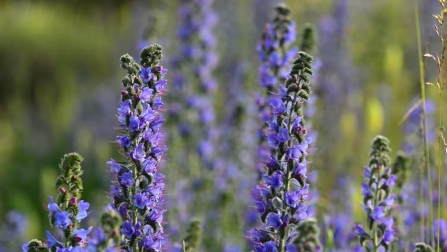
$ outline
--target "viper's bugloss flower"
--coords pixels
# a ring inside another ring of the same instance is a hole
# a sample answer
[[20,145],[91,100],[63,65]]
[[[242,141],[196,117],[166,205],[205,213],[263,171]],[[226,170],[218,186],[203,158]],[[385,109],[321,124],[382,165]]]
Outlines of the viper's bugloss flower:
[[46,232],[48,245],[37,240],[31,240],[29,243],[22,246],[22,251],[42,251],[40,249],[47,249],[50,251],[83,251],[88,239],[88,235],[91,231],[92,227],[86,230],[79,228],[80,221],[87,217],[90,204],[84,200],[80,200],[83,189],[81,177],[82,173],[80,165],[83,159],[79,154],[75,153],[65,154],[59,167],[62,173],[56,180],[56,184],[59,194],[55,202],[52,196],[49,196],[49,202],[47,206],[49,213],[50,225],[57,227],[63,232],[63,241],[59,241],[53,237],[49,231]]
[[[258,129],[258,141],[256,169],[262,173],[266,164],[270,164],[279,167],[279,163],[275,156],[271,156],[271,148],[279,148],[281,143],[287,142],[290,138],[289,129],[285,126],[276,124],[272,119],[272,116],[281,116],[286,113],[287,108],[282,99],[287,96],[287,91],[283,85],[291,69],[293,59],[296,55],[297,51],[296,47],[289,47],[296,39],[295,23],[289,17],[290,11],[287,6],[281,4],[276,7],[276,14],[270,23],[266,24],[265,29],[260,40],[257,44],[257,51],[260,64],[258,70],[258,74],[260,85],[263,89],[263,94],[259,94],[256,102],[258,107],[261,123]],[[255,191],[253,196],[257,199],[256,192],[259,189],[254,189]],[[269,175],[263,176],[265,179],[271,177]],[[276,178],[283,175],[277,173]],[[256,201],[258,206],[260,201]],[[264,208],[267,209],[266,203]]]
[[372,149],[370,157],[369,165],[365,167],[364,174],[364,180],[362,184],[363,203],[362,206],[367,216],[367,221],[368,225],[366,229],[360,225],[355,226],[354,232],[359,239],[361,246],[374,251],[389,251],[391,248],[391,244],[395,239],[394,218],[390,209],[393,207],[395,195],[392,192],[396,179],[396,175],[391,174],[391,168],[389,168],[390,158],[388,154],[390,151],[388,139],[382,136],[377,136],[372,143]]
[[[259,80],[261,87],[265,88],[265,94],[258,97],[258,104],[260,116],[263,123],[269,117],[270,111],[278,115],[284,113],[286,109],[281,101],[282,95],[279,98],[271,94],[280,93],[281,88],[278,86],[283,83],[291,69],[293,59],[296,55],[297,51],[296,47],[289,48],[296,38],[295,24],[289,17],[290,11],[287,6],[281,4],[276,7],[276,14],[271,23],[267,24],[259,42],[257,46],[258,57],[260,61],[260,65],[258,69]],[[264,148],[261,144],[258,151],[258,156],[263,157]],[[262,136],[264,135],[264,125],[259,134],[260,138],[260,142],[263,142]]]
[[[272,111],[267,122],[269,129],[267,136],[275,134],[283,137],[275,137],[276,142],[270,145],[270,154],[269,161],[265,163],[261,175],[263,179],[257,187],[254,195],[258,212],[262,223],[261,228],[250,230],[248,237],[252,242],[256,252],[267,251],[293,251],[300,247],[300,241],[296,240],[301,236],[292,227],[307,219],[307,207],[305,203],[308,193],[306,158],[311,139],[307,137],[304,123],[302,105],[308,100],[310,93],[310,78],[312,74],[312,57],[304,52],[299,52],[288,78],[285,83],[285,94],[278,94],[270,104],[272,108],[284,107],[279,113]],[[320,251],[322,248],[320,243],[316,241],[315,246],[316,251]]]
[[[212,135],[210,132],[214,126],[215,117],[213,96],[216,94],[217,83],[212,74],[218,63],[218,58],[215,51],[216,43],[216,39],[213,31],[214,27],[217,22],[217,15],[212,9],[213,0],[199,0],[195,1],[187,0],[181,0],[179,7],[179,25],[178,35],[180,42],[181,52],[173,61],[173,68],[175,69],[174,78],[175,87],[171,95],[177,101],[173,106],[172,112],[179,115],[194,112],[200,124],[195,125],[185,119],[178,124],[181,133],[186,133],[185,137],[190,137],[189,133],[193,133],[185,128],[195,128],[199,135],[193,134],[198,141],[196,148],[200,150],[200,146],[207,142],[211,142]],[[200,157],[208,163],[212,159],[210,155],[214,152],[211,145],[207,145],[207,148],[212,150],[199,151]],[[185,111],[183,107],[185,103],[188,104],[187,108],[189,112]],[[192,85],[197,82],[197,86]],[[183,119],[183,116],[178,119]]]
[[[120,107],[118,109],[118,120],[121,124],[119,130],[122,134],[116,137],[116,141],[122,149],[126,162],[117,162],[113,159],[107,162],[112,172],[116,177],[116,183],[112,185],[110,195],[113,199],[113,206],[120,215],[123,221],[120,230],[123,237],[120,249],[138,251],[160,251],[166,238],[161,225],[164,212],[161,208],[164,201],[163,192],[165,188],[164,177],[159,171],[161,161],[166,148],[163,144],[163,136],[161,127],[164,121],[161,114],[163,104],[161,97],[167,82],[164,78],[167,70],[158,64],[161,59],[161,47],[157,45],[152,45],[143,49],[140,54],[140,64],[127,54],[121,57],[121,67],[128,72],[122,81],[124,88],[121,93]],[[150,219],[156,213],[158,218]]]
[[57,228],[58,227],[63,230],[67,229],[72,223],[68,212],[64,211],[60,212],[56,212],[54,215],[54,224]]
[[270,92],[278,88],[277,85],[284,83],[290,70],[292,61],[296,56],[298,50],[296,47],[288,48],[296,39],[296,26],[295,22],[291,21],[289,16],[290,12],[289,8],[282,4],[276,7],[276,15],[271,23],[267,24],[260,40],[257,45],[258,56],[261,62],[258,70],[259,78],[261,86],[266,88]]

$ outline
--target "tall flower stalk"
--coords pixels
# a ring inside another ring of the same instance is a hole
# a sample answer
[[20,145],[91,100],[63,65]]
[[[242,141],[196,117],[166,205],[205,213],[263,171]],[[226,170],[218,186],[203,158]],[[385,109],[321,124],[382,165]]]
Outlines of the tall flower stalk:
[[47,243],[34,239],[22,246],[22,252],[41,251],[81,251],[86,244],[88,239],[87,235],[91,232],[92,227],[86,230],[80,228],[80,221],[87,217],[87,211],[90,205],[87,201],[80,200],[83,189],[82,181],[80,177],[83,172],[80,165],[83,159],[79,154],[75,153],[65,154],[60,165],[62,173],[56,180],[56,187],[59,193],[55,202],[52,196],[49,196],[49,202],[47,206],[49,213],[49,218],[51,226],[56,227],[62,232],[62,241],[57,240],[49,231],[46,231]]
[[190,141],[194,142],[203,166],[210,168],[214,167],[213,160],[213,153],[214,139],[213,130],[215,118],[214,103],[213,99],[217,86],[217,82],[213,77],[213,72],[217,65],[218,59],[215,49],[216,45],[216,39],[213,32],[217,19],[217,15],[212,8],[213,0],[179,0],[179,15],[180,27],[178,33],[178,37],[181,43],[180,46],[181,51],[177,57],[173,60],[173,66],[176,70],[174,74],[174,82],[175,88],[172,96],[175,100],[173,106],[173,115],[179,118],[179,127],[180,135]]
[[267,24],[260,40],[257,46],[257,50],[261,63],[261,64],[258,70],[261,86],[267,89],[267,95],[276,90],[279,84],[284,83],[290,70],[291,64],[298,50],[296,47],[289,48],[292,43],[296,40],[296,23],[290,20],[290,9],[282,3],[276,7],[276,14],[271,23]]
[[307,167],[306,157],[310,142],[306,135],[306,132],[302,109],[303,103],[307,101],[310,95],[310,82],[312,74],[312,57],[304,52],[299,52],[284,87],[281,87],[278,93],[270,98],[268,103],[272,111],[267,122],[269,129],[267,140],[271,155],[266,162],[261,175],[262,179],[256,188],[255,197],[255,204],[262,223],[260,228],[252,229],[249,233],[249,238],[253,243],[255,251],[296,251],[297,247],[293,242],[297,237],[297,233],[293,228],[303,220],[307,218],[307,207],[304,203],[307,196],[309,187],[306,181]]
[[[290,11],[288,7],[282,4],[281,4],[276,7],[276,14],[271,23],[267,24],[263,33],[261,39],[258,43],[257,48],[258,56],[261,63],[258,70],[259,81],[261,85],[265,90],[265,94],[260,96],[258,99],[258,105],[261,112],[261,118],[264,122],[267,120],[269,111],[266,102],[268,98],[278,91],[279,84],[284,83],[292,65],[292,61],[296,54],[298,49],[295,47],[289,48],[292,43],[296,40],[296,24],[289,19]],[[263,140],[261,131],[261,133],[261,143]]]
[[166,148],[163,144],[163,135],[161,130],[164,120],[161,114],[163,103],[161,98],[166,82],[164,75],[168,71],[158,64],[162,57],[161,46],[155,44],[143,49],[140,54],[141,59],[139,64],[127,53],[120,58],[122,68],[127,71],[127,75],[122,79],[123,88],[121,92],[120,106],[117,111],[120,124],[118,130],[120,134],[116,139],[125,160],[121,162],[117,162],[113,159],[107,162],[116,179],[111,188],[110,196],[113,200],[113,206],[120,214],[123,221],[121,228],[122,239],[121,248],[126,251],[161,251],[166,239],[162,226],[164,197],[163,193],[165,188],[164,175],[159,172],[160,164]]
[[259,171],[262,171],[263,165],[266,161],[270,153],[269,148],[265,141],[265,135],[268,129],[267,121],[269,120],[271,109],[268,105],[268,101],[279,89],[279,85],[285,81],[287,76],[291,69],[293,60],[298,50],[296,47],[290,47],[292,43],[296,41],[296,24],[290,20],[290,10],[285,4],[280,4],[275,8],[276,14],[271,23],[267,24],[260,40],[257,45],[258,56],[261,63],[258,69],[258,73],[260,85],[264,88],[265,92],[263,95],[258,95],[257,100],[257,104],[259,109],[260,119],[262,123],[258,133],[259,141],[257,155],[258,163],[256,164]]
[[364,180],[362,184],[363,203],[362,205],[363,209],[366,213],[366,217],[367,229],[365,230],[362,225],[356,225],[354,231],[358,237],[361,245],[368,251],[390,251],[391,245],[395,238],[394,222],[394,218],[391,212],[391,208],[394,203],[395,194],[391,194],[396,180],[396,176],[391,174],[391,170],[388,166],[390,162],[390,158],[388,154],[390,151],[388,139],[382,136],[378,136],[373,140],[370,158],[369,165],[365,167],[364,174]]

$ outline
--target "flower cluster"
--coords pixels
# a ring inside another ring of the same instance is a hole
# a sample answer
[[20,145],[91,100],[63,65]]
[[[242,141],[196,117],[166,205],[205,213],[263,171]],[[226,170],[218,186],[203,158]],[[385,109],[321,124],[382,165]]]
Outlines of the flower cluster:
[[388,139],[382,136],[376,136],[372,144],[372,150],[369,165],[365,167],[364,174],[364,182],[362,182],[363,205],[362,206],[367,216],[367,225],[369,231],[365,230],[362,225],[357,224],[353,230],[358,237],[361,245],[368,250],[377,251],[390,251],[390,244],[395,240],[394,219],[391,210],[396,195],[391,193],[395,183],[397,175],[391,174],[391,168],[388,167],[390,160],[388,154],[390,151]]
[[163,192],[165,188],[164,175],[158,172],[161,160],[166,148],[162,143],[163,135],[160,129],[164,121],[160,112],[163,105],[161,95],[167,82],[164,78],[167,70],[158,64],[161,59],[161,47],[155,44],[144,48],[140,54],[140,65],[129,55],[123,55],[120,60],[122,68],[126,70],[127,74],[122,81],[124,87],[121,92],[121,99],[118,111],[119,130],[121,134],[115,138],[126,160],[122,162],[118,162],[113,159],[107,162],[116,178],[115,184],[111,186],[110,196],[113,200],[113,206],[120,214],[123,221],[121,227],[122,241],[121,248],[128,251],[161,251],[166,238],[161,225],[164,211],[161,207],[164,200]]
[[257,50],[261,63],[259,70],[259,75],[261,86],[266,88],[270,92],[276,89],[278,85],[284,82],[290,71],[291,63],[299,49],[295,47],[289,49],[289,47],[296,39],[296,24],[289,19],[290,10],[287,6],[281,4],[276,7],[277,12],[272,22],[272,23],[267,24],[260,41],[257,45]]
[[49,213],[50,224],[63,232],[63,241],[60,241],[53,237],[49,231],[46,232],[48,245],[36,239],[31,240],[28,244],[24,244],[21,249],[25,252],[30,251],[81,251],[87,242],[87,235],[91,232],[92,227],[86,230],[78,227],[81,220],[87,217],[88,213],[89,203],[80,199],[83,188],[80,176],[83,173],[80,164],[83,159],[78,153],[71,153],[64,156],[60,165],[62,173],[56,180],[56,187],[59,192],[56,202],[54,201],[52,196],[49,196],[49,202],[47,206]]
[[269,100],[280,89],[279,84],[284,82],[291,69],[293,60],[299,48],[289,46],[296,40],[296,24],[290,20],[290,10],[285,4],[279,4],[276,8],[276,14],[271,23],[266,24],[265,29],[257,46],[257,51],[260,64],[258,71],[259,81],[261,85],[265,90],[265,95],[258,95],[256,101],[259,111],[260,119],[262,123],[258,131],[259,142],[257,152],[257,170],[262,171],[264,165],[270,154],[269,148],[265,142],[265,135],[269,129],[265,123],[270,119],[271,109],[268,104]]
[[[279,84],[284,82],[291,68],[293,59],[297,53],[298,49],[295,47],[289,49],[290,45],[296,40],[296,25],[289,17],[290,11],[288,7],[282,4],[281,4],[276,7],[277,12],[271,23],[267,24],[259,42],[258,41],[257,48],[258,56],[261,63],[258,70],[259,81],[262,87],[266,89],[265,95],[257,97],[257,102],[261,112],[261,119],[263,122],[268,120],[269,112],[267,103],[268,97],[272,96],[274,92],[277,92]],[[262,140],[263,133],[261,131],[260,135]]]
[[[190,44],[183,45],[196,49],[194,57],[196,61],[193,65],[192,73],[193,72],[198,84],[194,91],[188,98],[187,104],[198,113],[199,142],[197,148],[202,165],[210,168],[214,167],[213,161],[214,145],[215,135],[213,131],[215,118],[214,103],[214,97],[217,86],[217,81],[213,78],[212,73],[216,67],[218,62],[218,58],[215,52],[216,42],[213,31],[214,27],[217,22],[217,15],[212,9],[213,0],[198,0],[194,1],[184,1],[184,10],[188,10],[184,14],[188,13],[192,23],[192,27],[196,27],[195,34],[191,34],[195,40]],[[193,83],[190,79],[191,85]]]
[[[183,108],[185,105],[197,111],[197,120],[202,124],[199,128],[204,129],[204,133],[200,137],[201,141],[198,145],[198,150],[202,157],[208,159],[212,152],[212,145],[209,140],[211,136],[208,128],[212,128],[214,120],[213,97],[217,87],[217,83],[212,74],[218,62],[218,58],[215,52],[216,40],[213,33],[213,29],[217,21],[217,15],[212,9],[213,0],[181,0],[179,10],[179,18],[180,26],[178,32],[181,53],[173,60],[173,66],[176,70],[174,74],[174,89],[171,95],[177,102],[173,106],[172,112],[176,118],[180,116],[178,124],[180,133],[183,137],[191,137],[193,133],[193,125],[189,125],[187,121],[180,119],[185,119]],[[198,83],[197,87],[193,86],[193,83]]]
[[289,77],[285,83],[285,87],[281,87],[278,94],[269,99],[271,114],[267,123],[269,127],[269,132],[266,136],[271,155],[265,164],[262,179],[255,192],[255,205],[263,225],[258,229],[252,229],[249,233],[249,239],[253,242],[255,251],[296,251],[297,247],[293,242],[297,235],[296,231],[291,228],[307,218],[307,207],[304,203],[307,197],[309,187],[306,181],[307,177],[307,164],[306,157],[311,139],[306,136],[307,132],[304,123],[302,107],[304,102],[308,100],[310,93],[310,82],[312,74],[312,57],[304,52],[299,52],[298,57],[295,61]]

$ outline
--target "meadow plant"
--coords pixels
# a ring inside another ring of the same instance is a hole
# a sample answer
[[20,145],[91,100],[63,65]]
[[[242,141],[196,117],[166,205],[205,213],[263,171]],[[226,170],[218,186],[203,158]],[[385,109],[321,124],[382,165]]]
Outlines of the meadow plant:
[[[261,87],[265,88],[265,94],[259,96],[257,102],[261,112],[261,119],[263,122],[267,121],[269,114],[269,107],[267,103],[270,96],[278,92],[279,85],[284,82],[289,72],[292,65],[292,61],[299,49],[295,47],[289,48],[292,43],[296,40],[296,24],[290,20],[290,9],[286,6],[282,4],[276,7],[276,14],[271,23],[267,24],[260,40],[257,45],[258,58],[261,62],[258,71],[259,80]],[[263,133],[260,131],[260,140],[263,141]]]
[[382,136],[377,136],[372,143],[372,152],[371,150],[369,165],[364,168],[364,182],[362,182],[362,188],[363,202],[362,207],[366,214],[367,229],[364,229],[362,225],[358,224],[355,227],[355,233],[358,237],[361,245],[368,251],[390,251],[390,244],[395,240],[394,219],[391,209],[394,203],[395,196],[392,192],[396,179],[395,175],[391,174],[391,170],[388,166],[390,162],[390,158],[388,154],[390,151],[388,139]]
[[[311,139],[307,138],[302,109],[302,104],[310,97],[310,84],[312,73],[312,57],[304,52],[299,52],[284,87],[280,88],[279,93],[269,99],[271,114],[267,123],[269,127],[269,132],[266,137],[271,154],[265,165],[261,175],[262,179],[256,188],[255,197],[255,203],[261,222],[261,227],[250,230],[248,236],[253,243],[255,251],[259,252],[264,251],[297,251],[297,246],[293,243],[297,237],[297,232],[294,228],[303,220],[307,219],[307,207],[304,203],[307,197],[309,187],[306,181],[307,169],[306,155]],[[316,249],[322,249],[317,244]]]
[[280,87],[279,85],[284,82],[292,66],[292,61],[299,49],[295,47],[290,47],[292,43],[296,40],[296,24],[290,20],[290,10],[285,4],[280,4],[275,8],[276,14],[271,23],[267,24],[260,40],[257,45],[257,49],[260,65],[258,69],[259,83],[265,90],[265,95],[258,94],[256,100],[259,109],[259,113],[261,122],[261,126],[258,131],[258,140],[257,161],[256,165],[258,171],[262,172],[264,164],[268,159],[270,152],[269,148],[266,142],[265,136],[268,132],[268,126],[266,122],[268,121],[272,110],[268,104],[269,99],[276,93],[278,93]]
[[[178,125],[181,136],[188,138],[193,137],[198,137],[199,141],[196,147],[202,159],[209,161],[211,157],[213,144],[210,141],[212,135],[211,131],[214,123],[213,95],[217,87],[217,81],[213,78],[212,73],[218,62],[218,58],[215,52],[216,43],[216,39],[213,33],[213,29],[217,21],[217,15],[212,9],[213,0],[181,0],[179,3],[179,23],[178,36],[180,43],[180,53],[171,61],[174,69],[174,88],[171,96],[175,100],[172,111],[173,115],[179,118]],[[183,108],[185,105],[189,112]],[[190,117],[194,117],[194,123]],[[198,133],[196,128],[200,129]]]
[[161,129],[164,120],[161,114],[162,102],[161,96],[167,81],[163,78],[167,71],[159,63],[162,57],[160,45],[155,44],[143,49],[140,54],[140,65],[127,53],[120,58],[122,68],[127,71],[127,75],[122,79],[123,88],[121,92],[120,106],[117,111],[120,124],[118,130],[121,134],[116,137],[116,142],[120,146],[124,161],[119,163],[113,159],[107,162],[111,172],[115,177],[114,183],[111,187],[110,196],[113,200],[113,206],[119,213],[122,219],[121,229],[122,239],[121,248],[125,251],[161,251],[166,239],[162,225],[164,211],[163,207],[165,186],[164,181],[164,175],[159,172],[160,164],[166,148],[163,144],[163,136]]
[[[310,191],[318,174],[309,172],[311,145],[318,134],[312,129],[308,120],[317,115],[330,125],[341,114],[316,110],[316,97],[311,92],[311,84],[316,83],[321,97],[335,107],[346,105],[340,98],[351,94],[339,95],[343,80],[348,78],[345,58],[341,42],[345,25],[346,0],[335,1],[337,9],[331,20],[336,21],[331,27],[327,22],[321,28],[330,39],[322,40],[329,44],[335,40],[334,53],[324,48],[321,69],[311,55],[316,42],[315,31],[311,26],[304,26],[299,48],[292,46],[296,39],[296,24],[290,18],[290,9],[283,4],[278,5],[272,22],[267,24],[256,49],[260,62],[257,75],[264,94],[257,96],[257,115],[261,120],[255,140],[259,142],[256,161],[248,161],[241,143],[244,133],[228,133],[243,124],[249,106],[244,95],[237,94],[240,85],[227,93],[229,98],[237,97],[240,101],[225,100],[225,123],[218,123],[216,110],[217,80],[212,76],[218,62],[214,29],[218,16],[212,9],[213,0],[179,0],[180,28],[178,32],[180,52],[172,61],[174,80],[170,121],[177,129],[168,138],[179,149],[173,155],[185,166],[175,167],[172,178],[176,193],[170,210],[180,216],[173,225],[186,230],[186,235],[174,245],[169,244],[163,220],[166,209],[165,176],[159,171],[167,148],[164,143],[163,95],[165,91],[167,70],[160,64],[162,47],[156,44],[142,48],[139,63],[127,54],[120,57],[121,66],[127,73],[122,80],[121,96],[117,113],[118,124],[116,140],[122,160],[111,159],[107,163],[114,178],[108,195],[112,202],[104,208],[98,227],[81,228],[81,223],[89,214],[90,204],[80,199],[83,189],[81,163],[84,159],[77,153],[65,154],[60,165],[61,175],[56,179],[57,197],[46,204],[50,225],[61,231],[56,235],[46,230],[46,241],[34,239],[22,246],[22,251],[80,252],[106,251],[151,252],[172,251],[181,252],[214,251],[237,252],[243,250],[241,244],[233,244],[243,227],[241,210],[248,205],[244,190],[250,186],[244,170],[238,168],[256,162],[259,182],[252,192],[257,225],[245,234],[253,252],[322,252],[325,245],[327,251],[366,251],[370,252],[409,251],[422,252],[447,251],[447,222],[442,217],[442,184],[445,180],[441,167],[445,161],[441,152],[446,149],[443,122],[444,56],[447,48],[443,31],[444,20],[447,15],[445,0],[439,0],[442,12],[434,16],[437,22],[435,30],[442,44],[442,53],[436,57],[428,53],[423,56],[436,60],[438,71],[436,83],[421,83],[437,87],[439,92],[439,128],[435,129],[433,117],[436,107],[425,95],[424,87],[421,87],[421,99],[414,102],[407,115],[403,133],[407,136],[402,146],[407,153],[399,152],[391,168],[389,140],[379,135],[373,139],[369,163],[364,169],[361,187],[362,201],[361,207],[366,217],[362,223],[353,225],[355,212],[351,202],[353,191],[349,186],[351,177],[341,177],[330,192],[330,200],[342,203],[329,206],[322,235],[313,210],[319,194]],[[0,230],[0,251],[10,249],[13,240],[21,236],[26,228],[23,216],[11,212]],[[438,172],[430,171],[429,147],[436,137],[434,132],[438,132]],[[334,81],[328,77],[332,72],[316,77],[315,68],[323,72],[331,68],[342,71]],[[409,174],[412,163],[419,164],[420,171],[418,184]],[[329,133],[340,128],[335,126],[323,132],[325,142],[336,135]],[[432,194],[432,177],[437,177],[438,192]],[[202,215],[203,222],[191,218],[191,214]],[[356,238],[360,241],[356,246],[351,242]],[[433,216],[436,203],[437,217]],[[421,230],[413,231],[418,224]],[[228,68],[238,68],[239,63]],[[419,199],[413,196],[419,192]]]
[[87,230],[80,228],[80,221],[86,218],[88,214],[87,211],[91,204],[80,199],[83,189],[82,181],[80,177],[83,172],[80,165],[83,159],[78,153],[71,153],[63,156],[60,166],[61,174],[56,180],[55,186],[59,193],[55,202],[52,196],[49,196],[49,202],[47,206],[49,213],[49,220],[52,227],[57,227],[62,233],[61,241],[57,239],[48,231],[46,231],[47,243],[34,239],[22,246],[22,252],[47,251],[60,251],[62,252],[81,251],[86,244],[88,239],[88,235],[92,230],[91,226]]

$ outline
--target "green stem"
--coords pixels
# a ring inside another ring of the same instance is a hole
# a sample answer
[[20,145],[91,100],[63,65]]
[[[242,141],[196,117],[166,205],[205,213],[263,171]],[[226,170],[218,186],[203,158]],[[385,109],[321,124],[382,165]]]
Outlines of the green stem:
[[[432,230],[431,228],[433,220],[433,213],[432,190],[431,185],[432,185],[430,164],[429,161],[429,151],[427,137],[426,113],[425,94],[424,70],[424,66],[422,58],[422,51],[420,35],[419,15],[418,13],[417,0],[415,0],[415,6],[416,28],[417,33],[418,53],[419,66],[420,78],[420,93],[422,105],[422,117],[423,125],[422,132],[424,147],[424,153],[423,157],[426,170],[427,171],[429,200],[429,213],[427,222],[427,226],[428,230]],[[424,236],[424,214],[425,213],[421,212],[421,233],[422,239]],[[423,210],[424,201],[423,192],[420,193],[421,196],[422,212]],[[434,243],[433,238],[433,234],[429,236],[432,245]],[[423,169],[421,169],[421,182],[423,182]],[[420,190],[423,190],[423,184],[420,185]]]
[[[130,202],[132,202],[133,199],[136,193],[136,183],[138,175],[137,173],[136,162],[135,163],[132,159],[133,165],[132,164],[133,172],[133,177],[135,181],[131,188],[130,196],[129,198]],[[138,210],[135,205],[131,203],[130,205],[131,205],[132,211],[132,225],[135,227],[137,223],[137,220]],[[138,245],[136,240],[133,240],[133,251],[137,251],[138,247],[137,245]]]
[[[439,68],[438,76],[439,100],[438,104],[439,118],[438,147],[438,195],[437,218],[438,222],[437,229],[437,251],[440,251],[440,225],[439,221],[441,218],[441,212],[442,200],[441,193],[443,173],[443,151],[442,151],[444,144],[442,136],[443,124],[443,92],[445,85],[445,80],[443,83],[442,79],[444,71],[443,72],[444,61],[445,55],[444,54],[447,46],[443,37],[444,35],[440,36],[442,47],[442,52],[439,63],[438,70]],[[445,17],[444,11],[442,14],[442,21]],[[443,20],[440,25],[443,29]]]
[[[373,251],[375,252],[378,252],[379,245],[377,231],[377,224],[374,220],[372,229],[373,235],[373,241],[374,247]],[[377,187],[374,193],[374,197],[373,212],[377,205],[378,189]],[[380,177],[380,173],[379,168],[381,167],[377,167],[377,179],[381,178]],[[368,216],[368,218],[373,218],[369,216]]]
[[[288,118],[288,123],[287,127],[290,137],[288,141],[288,147],[292,147],[292,136],[291,127],[292,115],[294,107],[294,105],[296,102],[298,96],[296,92],[295,92],[293,100],[291,104],[289,113]],[[280,237],[279,252],[283,252],[285,251],[286,239],[288,235],[287,228],[285,227],[280,229]],[[289,169],[289,165],[287,163],[287,168],[285,176],[285,189],[284,191],[282,200],[283,204],[285,204],[286,200],[285,199],[285,194],[289,189],[289,183],[291,175],[291,170],[293,169]],[[283,219],[287,211],[288,207],[284,205],[283,205],[284,208],[282,214],[282,219]],[[286,155],[283,155],[283,157],[278,157],[278,161],[280,161]]]

